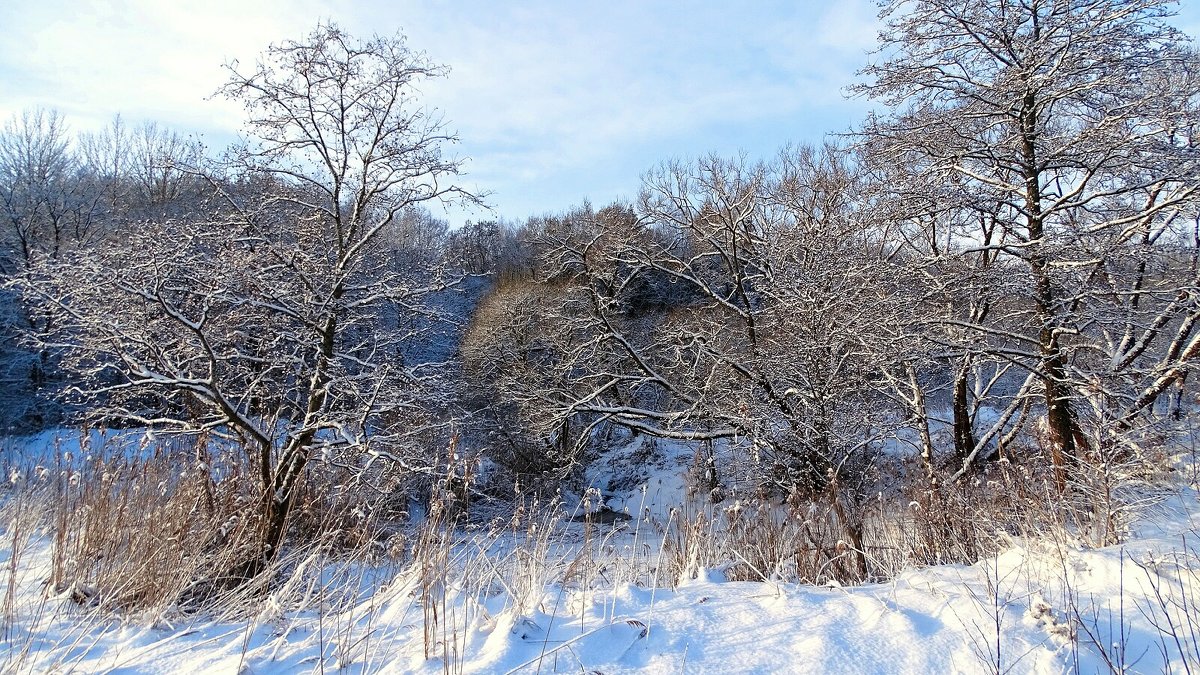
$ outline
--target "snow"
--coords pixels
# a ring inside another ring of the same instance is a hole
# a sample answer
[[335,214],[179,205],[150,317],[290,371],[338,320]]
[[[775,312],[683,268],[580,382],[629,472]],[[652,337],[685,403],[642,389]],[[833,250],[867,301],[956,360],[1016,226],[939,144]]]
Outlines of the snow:
[[[721,581],[719,574],[704,575],[675,589],[650,589],[627,584],[597,594],[549,586],[535,609],[519,616],[501,596],[488,598],[468,612],[464,598],[454,599],[456,624],[445,633],[458,649],[450,655],[450,669],[457,672],[534,671],[540,661],[542,672],[663,673],[694,672],[862,672],[883,673],[984,672],[997,657],[1002,670],[1045,673],[1105,670],[1102,656],[1081,641],[1073,643],[1059,578],[1036,576],[1051,559],[1017,548],[987,563],[965,568],[936,568],[908,573],[889,583],[847,589]],[[402,584],[359,606],[319,616],[314,612],[257,617],[245,623],[207,621],[139,626],[135,620],[99,620],[52,597],[48,615],[32,622],[27,613],[4,646],[19,672],[69,668],[84,672],[151,673],[301,673],[323,668],[348,672],[440,673],[447,662],[439,647],[434,658],[424,658],[421,607],[410,586]],[[1161,671],[1163,646],[1172,660],[1180,658],[1172,643],[1140,613],[1153,608],[1145,588],[1126,582],[1124,626],[1113,625],[1119,609],[1119,576],[1136,577],[1129,547],[1071,554],[1068,558],[1084,616],[1099,620],[1093,630],[1107,638],[1123,632],[1135,671]],[[27,595],[22,607],[36,610],[38,601]]]
[[670,500],[681,498],[685,462],[668,451],[643,486],[599,484],[609,507],[635,514],[634,520],[588,533],[581,524],[562,522],[549,543],[510,531],[479,533],[460,539],[431,583],[418,566],[306,560],[271,597],[248,610],[189,615],[177,612],[119,615],[82,607],[47,585],[53,548],[45,532],[20,527],[11,503],[4,506],[0,552],[1,672],[219,673],[274,674],[321,672],[372,673],[747,673],[814,672],[846,673],[1107,672],[1118,665],[1132,672],[1156,672],[1200,664],[1200,497],[1183,483],[1161,492],[1123,545],[1089,550],[1055,539],[1014,540],[1004,553],[974,565],[909,569],[888,582],[851,587],[728,581],[720,569],[700,569],[680,580],[664,578],[655,563],[663,542],[636,514],[667,511]]

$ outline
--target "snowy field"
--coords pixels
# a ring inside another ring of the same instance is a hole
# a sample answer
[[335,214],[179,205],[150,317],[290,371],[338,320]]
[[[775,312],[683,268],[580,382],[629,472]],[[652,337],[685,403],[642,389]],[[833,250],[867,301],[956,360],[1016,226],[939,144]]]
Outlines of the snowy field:
[[587,525],[549,516],[516,529],[463,532],[433,548],[439,553],[414,562],[333,560],[314,556],[294,560],[266,601],[199,613],[176,610],[117,612],[89,608],[87,589],[49,585],[54,547],[26,504],[5,502],[0,569],[4,634],[0,673],[511,673],[954,673],[1187,672],[1200,667],[1200,508],[1196,491],[1182,480],[1148,499],[1125,544],[1091,550],[1047,538],[1015,541],[1000,556],[972,565],[908,570],[889,582],[850,587],[727,581],[723,569],[668,569],[662,562],[663,535],[650,521],[670,513],[668,503],[681,497],[682,467],[666,466],[650,479],[646,490],[608,500],[648,518]]

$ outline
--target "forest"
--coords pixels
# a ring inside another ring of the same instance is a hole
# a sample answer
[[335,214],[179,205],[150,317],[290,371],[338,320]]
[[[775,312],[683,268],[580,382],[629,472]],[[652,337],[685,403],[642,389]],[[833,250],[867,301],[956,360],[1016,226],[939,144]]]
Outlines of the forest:
[[[1095,548],[1121,543],[1146,489],[1178,474],[1177,456],[1195,445],[1196,378],[1189,377],[1200,356],[1200,51],[1169,22],[1174,5],[1158,0],[899,0],[883,4],[881,41],[847,91],[873,103],[876,113],[818,145],[781,144],[775,156],[666,158],[643,175],[639,195],[628,203],[555,205],[522,221],[483,219],[453,225],[435,215],[443,202],[487,207],[489,197],[464,190],[453,125],[421,103],[419,84],[448,74],[398,35],[356,38],[332,23],[268,48],[253,65],[230,65],[219,95],[244,106],[244,140],[228,148],[206,148],[183,130],[115,118],[102,132],[75,134],[58,111],[34,108],[7,120],[0,135],[0,363],[2,428],[13,438],[72,428],[88,437],[141,439],[138,448],[59,462],[78,481],[13,477],[13,490],[45,495],[56,553],[52,581],[84,605],[206,607],[277,588],[300,553],[360,551],[414,561],[445,575],[456,533],[527,523],[556,508],[590,528],[642,518],[613,496],[634,492],[662,467],[679,465],[685,490],[660,542],[676,577],[717,566],[731,579],[849,585],[883,581],[913,567],[982,561],[1018,537],[1056,530]],[[113,559],[151,559],[134,577]]]

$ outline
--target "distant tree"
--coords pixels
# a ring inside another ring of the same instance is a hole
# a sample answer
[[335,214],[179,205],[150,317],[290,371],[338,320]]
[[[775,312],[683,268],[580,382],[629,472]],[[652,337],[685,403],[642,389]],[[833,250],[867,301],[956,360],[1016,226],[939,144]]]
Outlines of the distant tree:
[[[6,281],[25,277],[32,261],[40,257],[58,257],[74,249],[90,245],[105,233],[109,216],[104,183],[81,159],[63,118],[54,110],[32,109],[11,117],[0,131],[0,243],[0,277]],[[5,393],[0,419],[7,427],[27,429],[59,419],[58,410],[49,400],[56,374],[51,350],[30,347],[20,337],[29,331],[46,328],[45,317],[31,313],[11,287],[0,290],[0,375]]]
[[443,257],[447,255],[448,224],[445,220],[434,217],[428,210],[414,206],[398,216],[396,226],[389,231],[387,238],[396,269],[409,268],[415,273],[435,267],[441,263]]
[[163,209],[186,207],[189,193],[196,194],[202,182],[196,173],[205,164],[204,147],[199,141],[187,138],[174,131],[153,122],[145,122],[130,132],[129,169],[136,192],[138,206],[148,215],[161,216]]
[[475,306],[460,349],[467,394],[463,400],[470,413],[470,431],[479,436],[478,440],[489,447],[489,457],[521,475],[564,477],[577,467],[578,451],[569,435],[563,435],[564,422],[547,399],[564,388],[563,359],[570,350],[571,326],[562,320],[568,301],[562,286],[531,281],[509,283],[493,289]]
[[79,137],[77,157],[80,164],[80,177],[99,198],[97,213],[107,229],[115,229],[134,221],[153,217],[160,218],[202,209],[200,195],[203,182],[199,174],[207,160],[202,144],[151,121],[130,128],[118,114],[105,128],[97,132],[85,133]]
[[468,221],[451,236],[449,252],[468,274],[486,274],[495,270],[502,233],[500,224],[495,221]]
[[[60,262],[43,258],[28,288],[55,318],[54,341],[64,349],[97,418],[119,418],[175,432],[209,431],[238,440],[258,482],[260,541],[240,573],[253,576],[278,552],[286,537],[289,514],[307,466],[315,456],[352,458],[359,469],[385,458],[411,470],[428,469],[427,456],[397,440],[418,427],[421,399],[438,393],[420,386],[430,373],[395,361],[408,328],[385,317],[419,310],[424,294],[443,283],[434,270],[418,276],[395,268],[389,249],[417,205],[434,200],[474,198],[453,185],[459,162],[442,154],[456,138],[414,98],[417,83],[446,72],[409,48],[401,36],[356,40],[333,25],[321,25],[304,39],[271,46],[250,70],[233,63],[221,94],[245,105],[249,142],[235,151],[223,175],[208,174],[210,201],[198,215],[142,222],[130,235]],[[152,157],[176,142],[145,128],[139,147]],[[153,172],[140,182],[148,197],[157,198],[172,176]]]
[[2,236],[4,273],[12,274],[37,255],[57,256],[70,246],[89,240],[98,228],[97,208],[100,196],[81,176],[82,167],[73,149],[66,125],[59,112],[33,108],[7,121],[0,133],[0,198],[4,219]]
[[129,128],[119,113],[100,131],[81,134],[78,139],[76,157],[81,169],[80,176],[98,196],[98,213],[108,226],[113,221],[126,217],[134,189],[131,175],[133,142]]

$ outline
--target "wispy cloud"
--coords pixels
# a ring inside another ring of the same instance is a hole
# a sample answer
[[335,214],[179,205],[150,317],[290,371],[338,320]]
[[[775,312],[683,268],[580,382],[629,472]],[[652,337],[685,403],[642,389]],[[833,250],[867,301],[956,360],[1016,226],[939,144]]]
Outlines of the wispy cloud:
[[403,28],[411,44],[452,67],[451,77],[424,85],[425,100],[441,109],[463,140],[459,150],[472,158],[468,182],[491,192],[501,214],[510,216],[561,208],[590,195],[596,202],[634,194],[640,172],[671,156],[744,149],[761,155],[790,140],[818,140],[823,132],[843,130],[864,107],[840,96],[875,39],[874,11],[870,0],[755,3],[751,9],[734,3],[574,2],[413,2],[207,0],[197,3],[118,0],[85,4],[51,0],[0,9],[0,23],[27,40],[6,40],[0,48],[1,116],[35,104],[60,108],[80,129],[98,127],[119,110],[129,117],[156,119],[220,139],[235,130],[241,113],[227,103],[204,99],[224,80],[220,65],[228,59],[252,60],[268,42],[302,35],[322,19],[334,19],[359,36]]
[[[840,90],[851,81],[877,31],[871,2],[837,4],[782,3],[750,10],[729,4],[713,4],[683,12],[659,3],[572,4],[566,12],[554,5],[514,8],[498,3],[441,19],[460,27],[455,31],[440,31],[446,38],[428,47],[438,59],[444,53],[455,69],[450,79],[431,88],[431,95],[460,129],[477,178],[497,191],[496,200],[507,214],[538,209],[524,198],[542,190],[537,181],[562,181],[579,171],[591,171],[598,181],[591,197],[599,202],[611,198],[600,185],[624,183],[619,195],[634,197],[638,174],[660,160],[710,151],[771,150],[789,140],[816,140],[826,131],[843,131],[864,105],[843,100]],[[618,167],[626,179],[617,181],[610,167]]]

